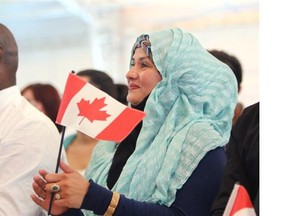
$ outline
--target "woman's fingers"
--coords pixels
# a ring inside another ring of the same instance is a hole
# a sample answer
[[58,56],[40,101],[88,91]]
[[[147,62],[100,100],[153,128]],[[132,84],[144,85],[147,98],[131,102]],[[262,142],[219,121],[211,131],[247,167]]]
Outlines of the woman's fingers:
[[39,173],[42,178],[45,179],[45,178],[48,173],[46,170],[39,170]]
[[45,189],[46,183],[44,179],[39,176],[34,176],[34,181],[32,185],[32,187],[34,191],[37,195],[37,196],[42,198],[43,199],[47,198],[46,197],[46,193]]
[[42,178],[39,176],[34,176],[34,178],[33,178],[35,183],[37,183],[39,187],[40,187],[44,190],[45,189],[46,181]]
[[60,162],[60,167],[63,171],[63,172],[67,173],[71,173],[76,172],[75,170],[66,164],[62,162]]
[[39,172],[42,177],[49,183],[54,182],[58,182],[64,179],[65,178],[65,174],[69,174],[77,172],[77,171],[72,168],[66,164],[62,162],[61,161],[59,166],[63,172],[64,173],[48,173],[44,170],[40,170]]
[[37,195],[37,196],[42,198],[43,199],[47,198],[46,197],[46,191],[41,188],[38,184],[34,182],[32,185],[34,191]]
[[51,194],[43,189],[36,181],[35,183],[35,178],[34,176],[34,181],[32,185],[33,189],[36,194],[31,195],[32,200],[38,205],[45,209],[46,210],[48,210],[49,205],[51,197]]
[[48,210],[47,205],[46,207],[45,200],[44,202],[41,198],[40,200],[39,197],[34,194],[32,194],[31,197],[34,202],[38,205],[42,207],[43,209]]
[[[32,195],[31,196],[32,200],[38,205],[47,211],[49,211],[48,210],[50,203],[51,195],[49,194],[45,199],[41,199],[37,196],[34,194]],[[67,211],[68,209],[68,207],[65,207],[63,203],[62,206],[57,205],[56,201],[61,201],[61,199],[59,200],[57,200],[54,198],[51,211],[52,215],[60,215]],[[60,203],[61,205],[61,202]]]

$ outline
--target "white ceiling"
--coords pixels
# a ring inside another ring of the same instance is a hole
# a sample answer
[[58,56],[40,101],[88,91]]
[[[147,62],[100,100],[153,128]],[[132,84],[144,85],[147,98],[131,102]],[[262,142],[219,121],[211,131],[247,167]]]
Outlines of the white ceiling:
[[243,89],[239,99],[248,104],[258,100],[258,37],[259,15],[259,0],[119,0],[0,0],[0,22],[8,26],[14,34],[18,44],[21,59],[18,70],[18,85],[23,86],[34,81],[50,82],[62,89],[66,78],[67,72],[71,69],[78,70],[84,67],[93,67],[108,72],[116,81],[125,83],[125,73],[127,69],[127,59],[129,58],[131,45],[139,34],[147,33],[165,28],[178,27],[195,34],[207,48],[221,48],[238,57],[244,66],[244,76]]
[[36,47],[45,45],[47,40],[51,45],[62,45],[80,42],[84,36],[91,33],[91,29],[99,38],[112,37],[116,36],[118,40],[122,40],[122,38],[152,30],[175,26],[193,30],[197,29],[221,26],[238,25],[258,23],[259,16],[257,0],[169,0],[79,0],[0,0],[0,21],[8,26],[12,30],[23,49]]

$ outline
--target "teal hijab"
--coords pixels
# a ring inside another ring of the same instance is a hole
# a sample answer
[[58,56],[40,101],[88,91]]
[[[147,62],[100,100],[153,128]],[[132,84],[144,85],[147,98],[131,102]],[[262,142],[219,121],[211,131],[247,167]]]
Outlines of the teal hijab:
[[[191,175],[201,160],[209,151],[226,144],[229,138],[234,110],[237,100],[237,80],[229,67],[219,61],[207,52],[193,35],[176,28],[153,33],[149,35],[153,60],[162,77],[162,79],[153,90],[147,100],[144,111],[148,114],[143,121],[143,125],[137,141],[135,150],[126,163],[118,180],[112,189],[132,199],[170,206],[175,199],[176,193],[183,185]],[[100,142],[94,150],[92,159],[86,173],[86,177],[107,188],[107,176],[117,144],[109,142]]]

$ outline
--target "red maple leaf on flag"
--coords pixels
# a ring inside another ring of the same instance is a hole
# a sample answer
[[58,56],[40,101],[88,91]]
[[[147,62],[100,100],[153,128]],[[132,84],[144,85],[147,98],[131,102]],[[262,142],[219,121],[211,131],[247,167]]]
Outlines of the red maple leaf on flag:
[[105,99],[105,97],[99,99],[95,98],[93,102],[90,105],[90,101],[82,98],[80,102],[77,103],[78,109],[79,107],[79,112],[78,116],[83,116],[83,119],[80,121],[79,125],[86,117],[91,123],[95,120],[106,121],[107,117],[111,116],[104,110],[100,110],[108,104],[106,104],[104,103]]

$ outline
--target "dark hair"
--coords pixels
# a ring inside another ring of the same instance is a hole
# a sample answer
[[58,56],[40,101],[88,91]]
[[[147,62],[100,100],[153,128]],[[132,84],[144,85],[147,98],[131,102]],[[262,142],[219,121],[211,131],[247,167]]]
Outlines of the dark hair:
[[115,85],[111,77],[104,72],[99,70],[91,69],[86,69],[88,70],[83,70],[76,73],[78,77],[79,76],[86,76],[90,78],[90,83],[101,90],[105,92],[114,98],[117,99],[117,90]]
[[234,73],[236,77],[238,86],[238,91],[240,91],[240,86],[242,82],[242,69],[240,61],[234,56],[227,53],[223,51],[217,50],[213,49],[215,50],[209,50],[207,51],[219,60],[224,63],[228,65]]
[[126,96],[127,98],[128,90],[128,86],[124,84],[116,84],[116,86],[118,94],[118,100],[122,103],[126,105],[128,105],[128,102]]
[[43,106],[46,115],[53,121],[57,128],[59,132],[61,132],[63,128],[62,126],[56,123],[56,120],[58,112],[59,107],[61,102],[61,98],[56,88],[54,87],[50,84],[46,84],[34,83],[36,84],[31,84],[25,87],[21,92],[22,96],[25,91],[30,90],[33,92],[34,97],[36,101],[40,102]]

